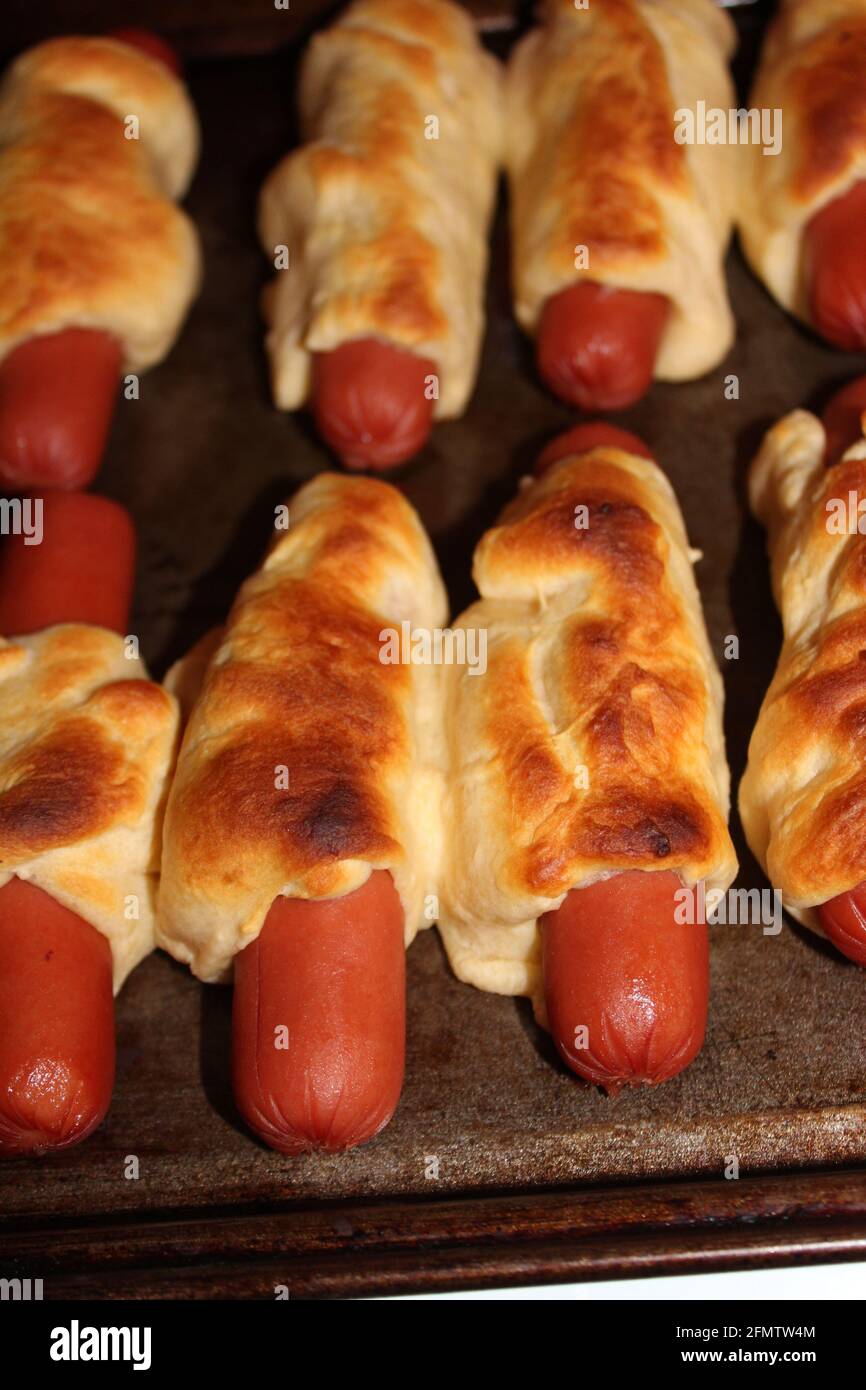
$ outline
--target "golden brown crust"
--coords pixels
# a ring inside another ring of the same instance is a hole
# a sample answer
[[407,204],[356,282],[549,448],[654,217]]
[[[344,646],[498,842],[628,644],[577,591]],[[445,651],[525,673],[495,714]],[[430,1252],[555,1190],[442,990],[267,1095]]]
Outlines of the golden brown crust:
[[866,13],[865,9],[838,21],[803,47],[784,84],[782,99],[784,110],[797,112],[796,156],[791,173],[790,193],[793,198],[812,204],[828,184],[837,180],[866,149]]
[[441,379],[435,414],[448,417],[461,412],[473,384],[483,322],[481,301],[487,256],[487,234],[502,136],[498,63],[481,49],[469,16],[448,0],[355,0],[330,29],[314,37],[303,63],[299,93],[305,144],[277,166],[263,187],[259,219],[263,245],[270,257],[281,244],[289,249],[289,268],[280,272],[266,295],[274,395],[281,409],[302,405],[309,390],[311,353],[331,350],[352,339],[375,336],[434,361]]
[[[614,451],[599,451],[557,469],[521,495],[480,543],[475,561],[482,593],[502,595],[507,584],[522,595],[534,583],[558,632],[539,669],[517,643],[506,643],[502,665],[491,685],[482,739],[500,749],[502,782],[512,798],[515,820],[533,830],[525,867],[517,874],[525,888],[557,897],[590,873],[625,867],[689,869],[696,880],[729,844],[724,818],[706,796],[699,769],[709,702],[708,676],[696,660],[689,618],[669,570],[670,545],[645,478],[624,468]],[[591,590],[592,600],[575,612],[549,612],[576,585]],[[563,765],[556,730],[572,729],[576,763]],[[574,767],[587,768],[589,789],[574,788]],[[514,691],[505,710],[496,700],[505,688]],[[534,756],[534,776],[526,776],[528,751]],[[553,728],[548,714],[551,692],[555,695]],[[548,696],[539,700],[539,682]]]
[[[114,39],[61,39],[29,50],[6,72],[0,94],[0,358],[27,338],[73,326],[101,328],[122,340],[127,368],[144,369],[166,355],[199,283],[199,255],[196,235],[189,221],[171,200],[186,188],[197,153],[197,126],[182,85],[158,62]],[[128,116],[139,120],[139,138],[126,138]]]
[[675,137],[676,115],[699,99],[728,108],[734,97],[725,62],[733,42],[730,23],[711,2],[672,0],[598,0],[579,10],[568,0],[547,0],[541,10],[541,23],[515,49],[506,74],[507,158],[511,183],[516,317],[528,331],[535,332],[546,299],[584,278],[616,287],[666,294],[675,308],[659,353],[658,375],[672,380],[701,374],[725,352],[733,334],[720,265],[734,209],[734,157],[727,149],[678,143]]
[[615,871],[672,869],[687,882],[727,888],[737,868],[726,824],[728,783],[721,727],[721,682],[709,651],[682,521],[669,485],[656,465],[614,449],[599,449],[557,465],[518,496],[476,550],[475,575],[482,597],[457,623],[487,632],[487,669],[483,677],[449,669],[446,726],[450,758],[446,832],[450,871],[443,881],[441,927],[456,973],[486,989],[535,994],[539,983],[538,919],[561,902],[567,891]]
[[142,956],[153,947],[154,883],[158,862],[161,805],[174,752],[177,723],[176,703],[162,688],[149,681],[140,660],[126,656],[122,638],[98,628],[71,623],[0,644],[0,883],[14,874],[37,883],[104,933],[113,947],[116,988]]
[[574,276],[574,245],[591,246],[594,273],[629,260],[662,257],[666,251],[665,217],[656,189],[667,187],[682,197],[687,191],[686,151],[672,139],[672,104],[663,49],[637,6],[628,0],[603,0],[603,15],[609,30],[609,58],[593,66],[562,106],[562,127],[552,149],[550,202],[559,211],[550,231],[549,256],[554,273]]
[[[609,567],[622,596],[633,602],[644,591],[657,588],[664,578],[664,565],[659,553],[658,526],[636,500],[630,477],[605,459],[598,457],[593,480],[582,474],[579,488],[567,488],[563,477],[558,487],[541,493],[537,488],[520,496],[505,509],[498,527],[486,535],[479,544],[478,561],[491,583],[543,585],[570,577],[574,563],[590,565],[596,563]],[[575,507],[586,508],[581,518],[587,525],[578,529],[575,525]],[[532,507],[527,507],[527,497],[532,495]]]
[[438,721],[438,680],[433,670],[382,662],[382,630],[406,621],[432,628],[445,622],[445,597],[428,542],[414,512],[393,488],[373,480],[324,474],[302,489],[290,505],[291,529],[276,541],[264,566],[241,590],[187,729],[167,812],[160,910],[160,942],[207,980],[224,975],[234,954],[256,936],[276,895],[310,898],[340,896],[362,883],[372,868],[390,868],[406,911],[407,939],[419,928],[424,895],[433,892],[440,793],[435,789],[434,753],[419,730]]
[[[409,667],[382,667],[379,660],[382,619],[359,608],[343,586],[322,592],[322,576],[315,567],[309,579],[290,577],[257,593],[251,584],[230,620],[230,636],[237,634],[230,661],[215,666],[207,683],[208,753],[196,776],[182,779],[172,805],[177,855],[195,857],[200,877],[220,876],[226,843],[233,845],[233,861],[255,860],[263,877],[285,881],[304,878],[323,897],[338,889],[342,859],[379,860],[396,849],[392,815],[381,789],[389,763],[406,758],[409,740],[399,712],[409,692]],[[289,768],[289,788],[275,787],[275,767]]]
[[[833,469],[824,468],[825,433],[818,419],[799,410],[784,418],[769,432],[754,463],[750,480],[753,509],[768,526],[776,593],[786,635],[775,675],[765,698],[750,744],[748,766],[740,787],[740,812],[749,843],[790,912],[806,925],[818,929],[816,906],[858,885],[866,875],[866,536],[856,529],[859,502],[866,512],[866,444],[862,441]],[[841,512],[855,521],[854,529],[840,529]]]

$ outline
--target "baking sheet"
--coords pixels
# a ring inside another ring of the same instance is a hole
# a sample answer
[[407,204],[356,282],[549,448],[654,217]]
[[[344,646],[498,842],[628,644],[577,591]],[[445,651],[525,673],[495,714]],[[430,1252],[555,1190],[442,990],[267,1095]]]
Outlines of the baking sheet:
[[[707,1045],[686,1073],[659,1088],[606,1097],[565,1071],[525,1002],[481,994],[453,980],[434,931],[417,940],[408,957],[409,1020],[406,1084],[398,1113],[376,1141],[342,1156],[287,1159],[259,1146],[236,1117],[229,1087],[230,991],[201,986],[163,954],[137,969],[118,1000],[118,1074],[108,1122],[83,1147],[39,1161],[15,1160],[0,1164],[0,1233],[68,1228],[86,1218],[281,1210],[317,1203],[447,1198],[701,1175],[719,1179],[732,1156],[742,1173],[866,1163],[866,976],[816,939],[788,924],[777,938],[754,926],[712,927],[712,997]],[[238,585],[257,562],[269,533],[273,505],[329,462],[304,417],[279,415],[269,404],[257,296],[269,270],[255,243],[254,210],[259,183],[292,141],[293,52],[285,46],[270,56],[193,64],[189,78],[205,136],[202,161],[187,205],[204,238],[205,289],[171,358],[142,380],[141,400],[121,402],[99,488],[129,505],[139,526],[140,552],[135,624],[151,667],[158,675],[203,632],[223,618]],[[646,401],[616,418],[651,443],[677,489],[692,543],[705,553],[697,572],[713,647],[726,678],[729,755],[737,786],[749,736],[780,642],[760,529],[744,514],[743,473],[765,427],[794,405],[820,406],[834,387],[864,368],[861,360],[824,348],[773,304],[733,250],[727,270],[740,334],[728,359],[709,377],[685,386],[655,386]],[[575,419],[534,381],[531,354],[509,314],[506,222],[499,208],[488,296],[489,316],[479,387],[464,420],[439,426],[422,457],[393,476],[430,529],[456,613],[472,598],[471,550],[531,464],[540,443]],[[733,817],[743,887],[766,887]],[[739,660],[724,660],[725,638],[739,635]],[[725,379],[739,378],[739,400],[725,399]],[[138,1177],[128,1177],[130,1155],[138,1158]]]

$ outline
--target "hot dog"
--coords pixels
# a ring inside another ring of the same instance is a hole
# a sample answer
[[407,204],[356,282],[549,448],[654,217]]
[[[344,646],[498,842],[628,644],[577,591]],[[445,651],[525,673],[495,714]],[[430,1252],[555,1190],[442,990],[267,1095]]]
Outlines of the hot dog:
[[849,351],[866,350],[866,253],[863,230],[866,219],[866,181],[859,181],[844,195],[831,201],[812,217],[805,231],[804,249],[810,318],[817,331],[832,344]]
[[[449,0],[414,0],[411,6],[373,0],[351,0],[328,28],[316,34],[302,57],[296,86],[302,143],[270,173],[261,190],[258,224],[262,246],[278,273],[263,295],[273,398],[278,410],[310,408],[320,435],[350,469],[388,469],[414,456],[426,441],[432,422],[462,416],[476,379],[484,320],[484,282],[502,139],[501,68],[485,50],[464,7]],[[429,399],[428,377],[436,376],[436,399]]]
[[[723,263],[735,205],[736,172],[731,152],[716,151],[711,170],[696,178],[683,146],[671,138],[670,113],[678,104],[674,94],[691,83],[690,64],[700,69],[701,98],[728,110],[735,95],[726,62],[736,40],[729,18],[710,0],[691,0],[689,45],[679,44],[677,9],[648,0],[632,0],[626,5],[599,6],[587,25],[584,6],[552,3],[539,6],[538,23],[512,48],[506,72],[506,133],[504,156],[509,178],[514,310],[520,325],[534,338],[537,371],[549,390],[568,404],[590,412],[620,410],[641,398],[653,380],[678,381],[700,377],[719,362],[733,341],[734,325],[725,289]],[[613,62],[611,55],[628,51],[629,61]]]
[[[673,915],[682,900],[682,881],[673,873],[624,872],[569,893],[560,909],[543,917],[542,936],[545,997],[551,1034],[563,1059],[579,1075],[613,1093],[626,1085],[665,1081],[687,1066],[702,1047],[708,1008],[708,937],[705,923],[684,924]],[[602,422],[593,422],[567,431],[550,442],[539,457],[535,473],[540,473],[557,461],[604,444],[652,459],[649,449],[637,436]]]
[[428,821],[430,770],[427,729],[440,721],[441,685],[434,670],[392,659],[382,640],[412,613],[418,626],[435,627],[446,620],[447,601],[428,538],[416,514],[396,489],[377,479],[324,472],[308,483],[290,500],[291,528],[277,534],[264,566],[243,585],[194,701],[167,804],[164,829],[157,940],[206,982],[233,978],[233,1082],[239,1112],[265,1143],[283,1152],[340,1149],[365,1142],[387,1123],[399,1099],[404,1067],[405,949],[418,929],[429,924],[425,896],[435,889],[438,838]]
[[561,907],[542,919],[544,989],[551,1035],[564,1062],[579,1075],[615,1094],[624,1085],[660,1083],[674,1076],[692,1061],[702,1046],[706,1027],[709,985],[707,924],[682,922],[682,883],[674,872],[623,872],[569,893]]
[[651,384],[660,343],[671,307],[664,295],[619,289],[583,280],[548,299],[542,311],[535,347],[539,374],[552,392],[567,403],[588,411],[623,409],[641,398]]
[[398,1102],[403,1080],[405,1041],[405,956],[402,907],[388,872],[377,871],[360,888],[343,897],[314,902],[277,897],[259,937],[236,958],[233,1012],[233,1078],[236,1103],[247,1124],[271,1147],[289,1154],[311,1149],[339,1150],[369,1140],[388,1122]]
[[[13,878],[0,889],[0,1154],[64,1148],[85,1138],[104,1118],[112,1092],[115,1055],[111,949],[104,935],[35,885]],[[65,621],[110,622],[122,632],[126,621],[132,566],[132,522],[120,505],[87,494],[57,494],[45,499],[43,543],[26,547],[19,536],[9,539],[0,572],[0,631],[18,633]]]
[[[701,1048],[706,1028],[709,986],[707,925],[695,884],[723,891],[736,877],[736,859],[726,824],[728,787],[721,746],[721,684],[703,632],[684,617],[697,608],[684,526],[671,489],[644,442],[628,432],[595,420],[556,437],[540,454],[535,473],[475,551],[473,571],[481,596],[454,627],[487,631],[487,665],[481,681],[449,676],[446,707],[452,725],[449,787],[452,871],[443,879],[438,926],[458,977],[495,992],[529,994],[561,1057],[575,1073],[615,1094],[622,1086],[664,1082],[686,1067]],[[683,679],[683,650],[699,684]],[[484,825],[490,847],[476,832]]]
[[[21,490],[48,488],[75,489],[89,485],[99,468],[112,419],[122,364],[122,348],[118,339],[103,330],[71,326],[60,331],[33,336],[12,350],[0,364],[0,483]],[[110,35],[160,61],[178,76],[181,64],[167,43],[143,30],[119,30]]]
[[347,342],[331,352],[314,354],[313,365],[312,410],[318,431],[348,468],[384,470],[406,461],[424,446],[432,427],[434,401],[427,396],[427,378],[437,370],[432,362],[379,340],[370,338]]

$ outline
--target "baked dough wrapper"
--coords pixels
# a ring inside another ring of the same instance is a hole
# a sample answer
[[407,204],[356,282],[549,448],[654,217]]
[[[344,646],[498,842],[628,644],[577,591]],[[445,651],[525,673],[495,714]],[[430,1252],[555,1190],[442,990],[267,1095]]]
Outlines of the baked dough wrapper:
[[[579,11],[571,0],[545,0],[539,25],[516,46],[506,73],[506,153],[512,204],[513,288],[516,318],[534,336],[547,299],[584,278],[617,288],[665,294],[673,306],[654,367],[657,379],[675,381],[696,378],[720,362],[734,339],[734,326],[724,279],[723,260],[735,213],[737,153],[734,147],[675,143],[675,111],[695,108],[698,101],[727,110],[737,105],[727,63],[737,40],[731,21],[712,0],[597,0]],[[575,252],[580,245],[589,248],[589,266],[576,269]]]
[[[121,340],[125,370],[139,372],[159,362],[169,352],[200,282],[200,252],[193,224],[173,202],[185,192],[198,157],[199,136],[195,114],[182,83],[155,59],[115,39],[71,37],[51,40],[27,51],[8,68],[0,88],[0,360],[26,339],[75,327],[103,330]],[[139,139],[125,138],[127,116],[139,118]]]
[[656,464],[614,448],[602,447],[558,464],[525,488],[476,548],[473,574],[481,595],[455,626],[487,630],[487,673],[473,676],[466,667],[446,667],[446,870],[442,879],[439,927],[456,976],[487,991],[531,996],[540,1022],[544,1022],[539,917],[561,905],[568,891],[628,869],[677,871],[685,884],[727,890],[738,864],[727,828],[729,777],[723,742],[721,678],[711,655],[683,522],[671,486]]
[[289,503],[290,528],[276,539],[261,569],[242,586],[209,667],[184,736],[166,815],[157,941],[206,982],[229,979],[234,955],[256,938],[277,895],[316,900],[342,896],[361,886],[374,869],[390,869],[404,909],[406,944],[431,920],[424,901],[436,891],[441,849],[440,810],[442,801],[440,671],[434,666],[382,663],[382,635],[386,629],[441,627],[447,618],[446,597],[429,541],[415,512],[394,488],[376,480],[325,473],[305,485]]
[[866,177],[866,0],[783,0],[778,15],[769,28],[750,97],[750,106],[783,111],[781,154],[766,158],[756,146],[742,147],[741,191],[738,218],[741,242],[749,264],[781,305],[805,322],[810,322],[803,255],[803,231],[815,213]]
[[139,961],[153,949],[162,806],[176,749],[178,717],[175,699],[150,679],[141,660],[127,656],[123,638],[104,629],[80,624],[65,624],[9,640],[0,639],[0,887],[14,875],[43,889],[102,933],[111,945],[115,993]]
[[828,502],[866,501],[866,440],[859,441],[830,470],[824,465],[825,433],[821,422],[809,412],[797,410],[781,419],[767,434],[750,471],[749,493],[752,510],[767,528],[774,594],[782,617],[784,639],[775,674],[764,700],[750,743],[747,768],[739,789],[739,809],[748,843],[792,917],[821,935],[817,906],[866,880],[866,535],[837,533]]
[[[268,287],[264,301],[274,402],[282,410],[303,406],[310,391],[312,353],[331,351],[350,340],[372,336],[434,361],[439,380],[436,419],[461,415],[474,386],[483,327],[483,294],[488,255],[487,239],[503,139],[500,63],[483,51],[468,13],[448,0],[356,0],[330,29],[313,37],[303,61],[298,90],[304,145],[281,162],[263,185],[258,218],[262,245],[272,260],[277,246],[289,247],[289,264]],[[429,117],[439,121],[438,138],[427,138]]]

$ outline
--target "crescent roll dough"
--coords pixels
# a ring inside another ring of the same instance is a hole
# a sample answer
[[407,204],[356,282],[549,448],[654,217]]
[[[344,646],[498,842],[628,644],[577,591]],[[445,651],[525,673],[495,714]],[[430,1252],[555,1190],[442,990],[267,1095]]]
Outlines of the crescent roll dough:
[[[782,616],[784,639],[776,673],[765,697],[750,744],[748,764],[739,792],[740,812],[747,840],[791,916],[820,932],[816,906],[858,885],[866,876],[866,617],[866,535],[856,530],[857,521],[866,529],[866,439],[857,442],[832,469],[824,465],[825,432],[818,418],[800,409],[783,418],[767,434],[750,472],[749,491],[753,513],[767,526],[775,597]],[[838,531],[841,511],[855,519],[855,529]]]
[[440,845],[441,774],[436,744],[441,723],[438,673],[435,667],[382,661],[385,631],[407,623],[429,629],[445,623],[447,601],[429,541],[413,508],[387,483],[324,473],[303,487],[291,502],[289,529],[276,540],[262,567],[241,589],[186,729],[166,816],[157,940],[205,981],[226,978],[234,955],[256,938],[276,895],[310,899],[340,897],[363,885],[373,869],[390,869],[404,908],[407,945],[425,921],[424,899],[435,891]]
[[[121,340],[127,370],[140,371],[155,364],[169,351],[199,284],[200,260],[197,237],[190,221],[174,204],[189,184],[198,153],[198,124],[183,85],[159,61],[119,41],[105,38],[54,39],[28,51],[10,66],[0,86],[0,359],[26,339],[76,326],[101,329]],[[138,120],[138,138],[127,138],[130,116]]]
[[802,249],[804,228],[816,212],[866,177],[866,0],[783,0],[779,13],[768,32],[750,99],[750,106],[783,112],[782,148],[778,157],[764,157],[758,145],[744,146],[739,217],[740,238],[748,261],[776,299],[790,312],[809,321]]
[[67,623],[0,644],[0,887],[14,875],[38,885],[105,935],[112,949],[115,992],[138,962],[153,949],[162,804],[175,753],[178,718],[175,700],[149,679],[142,661],[127,656],[123,638],[102,628]]
[[[675,142],[675,111],[695,108],[698,101],[727,110],[736,103],[726,63],[736,45],[733,24],[712,0],[596,0],[581,10],[570,0],[546,0],[541,9],[541,24],[517,45],[508,67],[506,82],[506,154],[512,198],[513,280],[516,318],[533,335],[546,300],[584,278],[609,286],[664,294],[673,306],[656,361],[656,376],[663,380],[692,379],[713,367],[727,352],[735,333],[721,265],[734,216],[736,153],[732,147]],[[589,265],[575,268],[579,247],[587,248]]]
[[308,399],[312,353],[329,351],[352,339],[375,336],[436,362],[439,379],[437,418],[457,417],[464,409],[475,380],[483,323],[483,291],[487,259],[487,233],[492,209],[502,137],[500,66],[482,49],[468,14],[450,0],[355,0],[331,29],[313,38],[302,65],[299,93],[303,138],[308,142],[278,165],[262,188],[259,217],[262,244],[271,258],[279,245],[289,247],[289,266],[278,273],[265,298],[274,401],[280,409],[295,409]]
[[730,784],[722,731],[722,683],[710,652],[683,522],[671,486],[656,464],[608,446],[556,465],[525,488],[475,550],[474,576],[481,595],[455,626],[487,632],[487,670],[482,676],[453,665],[446,673],[447,796],[445,837],[448,872],[443,876],[439,927],[457,977],[491,992],[530,995],[544,1022],[538,918],[561,904],[567,892],[626,869],[675,870],[689,886],[699,881],[724,891],[735,877],[737,863],[726,825]]

